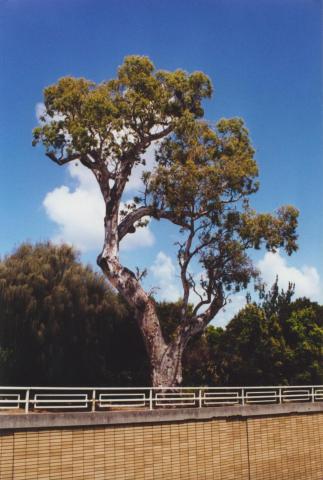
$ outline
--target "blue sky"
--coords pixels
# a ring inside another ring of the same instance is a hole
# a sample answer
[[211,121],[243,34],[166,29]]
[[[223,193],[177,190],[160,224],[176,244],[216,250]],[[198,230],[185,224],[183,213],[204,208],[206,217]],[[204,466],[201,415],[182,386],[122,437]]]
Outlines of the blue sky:
[[[322,46],[321,18],[322,2],[318,0],[162,0],[103,1],[97,0],[0,0],[0,60],[1,64],[0,91],[0,157],[1,161],[0,196],[0,255],[7,253],[24,240],[37,241],[52,238],[74,241],[78,232],[84,260],[92,261],[100,248],[100,226],[86,222],[76,225],[78,200],[93,208],[100,208],[95,189],[90,180],[78,170],[57,167],[46,158],[41,147],[31,148],[31,130],[36,124],[36,106],[42,101],[42,88],[65,75],[83,76],[98,81],[113,77],[124,56],[130,54],[149,55],[158,68],[169,69],[202,70],[211,77],[216,91],[212,100],[205,103],[206,118],[215,120],[221,117],[240,116],[244,118],[251,135],[260,169],[261,188],[252,204],[259,210],[270,211],[282,204],[291,203],[300,208],[299,252],[286,260],[283,254],[275,259],[258,252],[254,257],[269,278],[277,271],[285,283],[289,277],[299,283],[299,294],[313,292],[313,298],[322,299],[323,251],[322,85]],[[171,252],[176,230],[164,224],[151,224],[149,230],[125,249],[122,254],[126,263],[147,266],[152,276],[151,285],[159,285],[161,289],[176,291],[176,267]],[[68,229],[69,215],[72,221]]]

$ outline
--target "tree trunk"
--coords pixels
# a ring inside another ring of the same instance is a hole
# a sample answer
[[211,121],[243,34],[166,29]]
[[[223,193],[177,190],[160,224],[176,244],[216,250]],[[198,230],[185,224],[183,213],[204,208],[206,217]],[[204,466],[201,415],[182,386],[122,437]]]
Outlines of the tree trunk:
[[182,384],[182,361],[183,349],[179,347],[175,348],[171,348],[171,346],[168,346],[163,356],[156,364],[152,366],[151,377],[152,387],[176,387]]
[[153,387],[172,387],[180,385],[182,381],[182,355],[184,349],[179,338],[167,345],[163,337],[154,302],[142,288],[140,284],[130,271],[121,265],[116,259],[108,261],[102,254],[98,259],[98,263],[111,283],[125,299],[130,306],[134,307],[137,324],[141,332],[149,359],[151,371],[151,382]]

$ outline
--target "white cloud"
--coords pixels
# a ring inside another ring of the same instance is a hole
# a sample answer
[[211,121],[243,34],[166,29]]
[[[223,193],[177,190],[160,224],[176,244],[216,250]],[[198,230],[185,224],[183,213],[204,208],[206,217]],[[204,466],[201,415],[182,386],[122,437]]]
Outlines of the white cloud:
[[278,275],[279,286],[282,288],[287,289],[289,282],[295,283],[295,296],[298,297],[306,296],[313,300],[322,301],[322,285],[319,274],[315,267],[305,265],[299,269],[288,265],[286,259],[281,256],[279,252],[275,253],[267,252],[264,256],[264,258],[258,262],[257,267],[259,268],[262,277],[269,287],[274,283],[277,275]]
[[[279,252],[276,253],[266,252],[262,260],[256,264],[261,273],[261,276],[269,288],[274,282],[278,274],[280,288],[287,289],[289,282],[295,283],[295,297],[300,297],[305,296],[315,301],[322,301],[323,295],[323,289],[320,277],[315,267],[305,266],[299,269],[288,265],[286,259],[281,256]],[[234,294],[225,308],[218,313],[212,322],[216,326],[225,326],[246,304],[246,297],[242,294]]]
[[121,251],[126,251],[133,250],[138,248],[147,247],[151,247],[155,242],[155,238],[149,226],[145,227],[137,228],[135,234],[129,234],[124,238],[120,244]]
[[[76,162],[69,164],[67,170],[69,175],[76,183],[75,188],[63,185],[46,194],[43,202],[47,215],[57,225],[57,231],[52,240],[56,242],[67,242],[72,244],[82,251],[96,250],[100,250],[102,246],[104,235],[103,223],[104,215],[104,203],[97,183],[92,173],[83,166]],[[120,245],[122,250],[130,250],[141,247],[150,247],[154,242],[154,237],[149,227],[140,228],[133,234],[126,236]]]
[[150,272],[152,273],[154,284],[158,289],[157,294],[159,299],[169,301],[177,301],[180,296],[180,291],[177,284],[176,279],[176,268],[171,258],[163,252],[161,250],[157,255],[154,262],[150,268]]
[[86,251],[100,248],[103,241],[103,231],[104,205],[99,190],[94,183],[95,179],[91,180],[90,171],[88,176],[83,172],[84,167],[77,167],[71,164],[68,168],[70,176],[78,181],[76,188],[72,190],[68,186],[64,185],[55,189],[47,194],[43,202],[47,215],[57,226],[57,232],[52,240],[56,242],[67,242],[72,244],[82,251]]

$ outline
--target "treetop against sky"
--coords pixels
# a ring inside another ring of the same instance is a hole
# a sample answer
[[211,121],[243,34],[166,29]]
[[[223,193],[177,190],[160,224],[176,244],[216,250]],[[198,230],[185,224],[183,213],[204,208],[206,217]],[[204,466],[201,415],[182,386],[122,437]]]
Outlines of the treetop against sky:
[[[89,78],[97,82],[113,77],[124,56],[131,54],[149,55],[158,68],[171,70],[181,68],[189,72],[197,70],[204,71],[214,83],[214,99],[204,103],[205,117],[213,121],[223,117],[241,116],[248,127],[260,172],[261,189],[252,202],[258,211],[272,211],[282,204],[293,204],[300,210],[299,227],[299,251],[292,257],[260,251],[253,256],[265,279],[270,283],[278,273],[282,285],[287,285],[288,280],[296,282],[296,293],[322,301],[322,205],[322,131],[320,2],[316,1],[205,1],[174,2],[107,2],[82,0],[50,2],[9,0],[1,3],[1,51],[2,67],[1,90],[1,134],[0,153],[2,161],[0,216],[1,220],[1,255],[26,239],[35,241],[49,238],[73,243],[82,251],[84,260],[93,262],[102,245],[104,207],[95,181],[82,166],[73,164],[61,169],[44,159],[42,150],[31,148],[31,130],[43,111],[41,90],[66,75]],[[173,244],[177,240],[176,229],[171,225],[152,220],[148,226],[125,239],[122,254],[125,265],[146,267],[151,274],[146,287],[156,287],[160,298],[175,300],[179,293],[178,272]],[[137,166],[125,191],[125,202],[141,189],[142,166]],[[239,295],[218,321],[223,322],[243,301],[243,295]],[[148,168],[154,161],[153,145],[145,156]]]

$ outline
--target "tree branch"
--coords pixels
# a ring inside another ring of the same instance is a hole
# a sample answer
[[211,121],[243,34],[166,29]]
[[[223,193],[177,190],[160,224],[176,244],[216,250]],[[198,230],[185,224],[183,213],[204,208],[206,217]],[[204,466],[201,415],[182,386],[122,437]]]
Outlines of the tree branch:
[[169,126],[160,132],[155,134],[150,134],[146,140],[150,142],[158,140],[166,136],[173,131],[173,126],[171,125]]
[[163,210],[159,209],[154,206],[142,206],[127,215],[118,226],[119,243],[124,236],[133,231],[133,227],[135,223],[145,216],[149,216],[157,220],[162,219],[167,219],[180,226],[185,228],[189,228],[189,225],[177,219],[173,212]]
[[226,299],[221,288],[222,287],[219,287],[217,293],[217,294],[213,299],[208,309],[202,314],[198,316],[198,317],[202,318],[204,325],[204,327],[208,325],[208,324],[215,316],[219,311],[222,308],[226,305]]
[[78,153],[70,154],[66,157],[64,157],[63,153],[58,159],[54,152],[47,152],[46,155],[49,158],[54,162],[59,165],[61,166],[66,164],[74,160],[76,160],[80,158],[80,154]]
[[190,291],[190,283],[187,277],[187,269],[191,258],[191,253],[190,251],[195,233],[194,224],[193,219],[191,222],[190,231],[189,235],[187,239],[183,255],[183,260],[184,258],[183,264],[180,260],[181,274],[181,278],[183,289],[183,305],[181,314],[182,320],[186,317]]
[[218,296],[214,297],[209,307],[205,312],[200,315],[194,315],[190,317],[187,317],[185,321],[180,323],[175,331],[171,345],[181,344],[182,348],[184,349],[191,338],[197,334],[201,333],[214,317],[222,307],[226,305],[226,300],[223,295],[222,290]]

